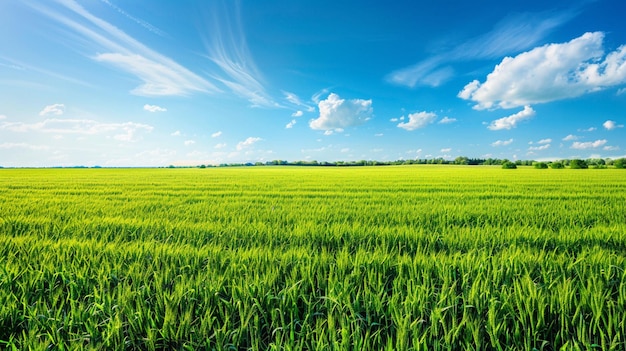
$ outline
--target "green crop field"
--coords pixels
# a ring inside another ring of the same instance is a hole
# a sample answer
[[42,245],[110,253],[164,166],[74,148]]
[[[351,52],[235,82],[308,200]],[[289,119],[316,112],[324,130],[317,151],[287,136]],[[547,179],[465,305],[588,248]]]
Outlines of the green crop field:
[[575,170],[457,166],[336,167],[263,167],[188,169],[0,169],[0,348],[23,350],[530,350],[626,350],[626,171],[617,169]]

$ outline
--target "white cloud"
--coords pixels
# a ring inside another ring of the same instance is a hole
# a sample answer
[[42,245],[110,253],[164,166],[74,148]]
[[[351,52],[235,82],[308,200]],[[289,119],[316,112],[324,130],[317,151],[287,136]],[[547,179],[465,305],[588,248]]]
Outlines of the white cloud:
[[500,130],[504,129],[509,130],[516,127],[517,123],[523,120],[531,118],[535,115],[535,111],[529,106],[525,106],[523,110],[515,114],[492,121],[488,128],[488,129],[493,130]]
[[134,122],[114,123],[105,123],[84,119],[46,119],[45,121],[30,124],[21,122],[13,123],[5,123],[0,126],[0,130],[7,130],[15,132],[35,132],[61,134],[96,135],[99,134],[112,134],[113,138],[123,141],[137,141],[136,134],[141,131],[148,132],[152,131],[153,127],[149,125]]
[[99,54],[86,54],[97,61],[113,65],[137,78],[144,83],[131,91],[135,94],[146,96],[179,95],[186,95],[192,92],[215,92],[220,91],[213,84],[178,64],[171,59],[152,50],[113,25],[92,14],[75,1],[71,0],[64,0],[57,3],[69,10],[68,15],[62,15],[58,12],[45,6],[31,5],[34,9],[67,27],[78,40],[73,41],[80,43],[90,43],[92,47],[85,47],[81,46],[79,50],[84,52],[89,51]]
[[373,111],[372,104],[372,100],[355,99],[349,100],[341,99],[336,93],[331,93],[325,100],[321,100],[318,104],[320,115],[318,118],[310,121],[309,125],[312,129],[319,130],[335,130],[363,124],[372,118]]
[[623,125],[618,125],[615,121],[609,120],[608,120],[603,123],[603,127],[608,130],[612,130],[618,128],[622,128],[625,126]]
[[219,143],[215,145],[214,148],[217,149],[222,149],[226,147],[228,145],[225,143]]
[[598,129],[594,127],[590,127],[586,129],[578,129],[579,132],[592,132]]
[[592,149],[597,148],[603,146],[607,143],[607,140],[603,139],[602,140],[598,140],[591,142],[574,142],[571,147],[573,149]]
[[122,9],[117,6],[113,4],[108,0],[100,0],[105,3],[115,10],[129,19],[143,27],[149,31],[160,36],[164,37],[165,33],[161,30],[147,22],[141,19],[135,17],[131,15]]
[[137,54],[107,53],[94,56],[96,61],[110,64],[137,76],[144,83],[131,91],[132,94],[143,96],[168,96],[172,95],[176,96],[187,95],[192,92],[206,92],[210,84],[184,68],[172,63],[168,64],[161,63]]
[[40,116],[46,116],[55,115],[60,116],[58,115],[63,115],[65,108],[64,104],[53,104],[47,106],[41,111],[39,113]]
[[212,134],[211,135],[212,138],[216,138],[221,136],[222,135],[222,131],[218,131]]
[[604,145],[603,150],[608,151],[616,151],[621,149],[617,146],[605,146]]
[[502,146],[506,146],[511,144],[512,142],[513,144],[514,139],[510,138],[512,139],[506,140],[497,140],[497,141],[492,143],[491,146],[495,147]]
[[385,134],[381,133],[377,133],[373,136],[377,137],[381,137]]
[[469,83],[457,96],[476,102],[474,109],[509,108],[575,97],[605,88],[626,83],[626,44],[605,56],[603,50],[604,32],[594,32],[585,34],[566,43],[544,45],[512,57],[505,57],[487,77],[486,81],[482,83],[476,80]]
[[447,153],[451,152],[452,149],[450,148],[442,148],[440,151],[440,152],[445,153]]
[[[313,112],[315,109],[314,107],[307,104],[303,103],[297,95],[293,93],[285,91],[283,91],[286,100],[292,104],[305,109],[309,112]],[[302,115],[302,111],[297,111],[291,116],[297,117],[301,116]],[[315,103],[319,103],[318,99]],[[300,114],[298,115],[296,116],[296,114]]]
[[285,126],[286,129],[290,129],[294,127],[293,126],[296,124],[296,120],[294,119]]
[[[410,131],[417,129],[422,128],[435,121],[437,117],[436,113],[423,111],[414,113],[408,115],[408,121],[399,123],[397,127]],[[402,120],[404,119],[404,115],[401,119]]]
[[552,142],[552,139],[548,138],[547,139],[543,139],[538,141],[537,143],[540,144],[548,144]]
[[170,134],[172,136],[180,136],[181,134],[182,133],[178,130]]
[[209,3],[204,22],[207,26],[202,34],[209,59],[222,71],[220,75],[216,75],[215,79],[222,83],[235,94],[249,101],[253,107],[280,107],[266,91],[261,74],[257,67],[248,47],[245,32],[242,25],[243,21],[240,12],[241,7],[237,2],[223,1],[213,1]]
[[157,105],[153,105],[145,104],[143,108],[145,110],[151,112],[165,112],[168,110],[165,108],[161,107]]
[[451,63],[476,59],[489,59],[498,58],[511,53],[516,53],[531,47],[539,42],[555,28],[566,22],[574,16],[574,11],[569,11],[555,14],[546,12],[542,13],[524,13],[516,15],[508,16],[494,26],[491,31],[476,37],[449,50],[444,54],[436,55],[411,66],[392,72],[387,78],[390,82],[411,87],[419,85],[439,86],[454,75],[454,70],[450,65]]
[[618,96],[626,93],[626,88],[622,88],[618,90],[616,94],[617,96],[618,94]]
[[194,140],[185,140],[184,143],[185,146],[190,146],[196,143]]
[[565,141],[571,141],[576,140],[580,137],[570,134],[568,135],[561,140]]
[[529,147],[528,151],[540,151],[545,150],[549,148],[550,148],[551,144],[547,143],[540,146],[534,147]]
[[6,115],[0,115],[0,120],[8,118],[6,116]]
[[450,118],[446,116],[446,117],[443,118],[437,123],[442,124],[448,124],[456,122],[458,120],[455,118]]
[[45,145],[35,145],[24,143],[10,143],[6,142],[0,144],[0,149],[26,149],[36,151],[49,150],[50,148],[49,146]]
[[300,110],[298,110],[291,114],[292,117],[299,117],[303,116],[303,112]]
[[248,137],[247,139],[243,141],[238,143],[236,147],[237,150],[242,150],[251,146],[257,142],[262,140],[261,138],[257,137]]

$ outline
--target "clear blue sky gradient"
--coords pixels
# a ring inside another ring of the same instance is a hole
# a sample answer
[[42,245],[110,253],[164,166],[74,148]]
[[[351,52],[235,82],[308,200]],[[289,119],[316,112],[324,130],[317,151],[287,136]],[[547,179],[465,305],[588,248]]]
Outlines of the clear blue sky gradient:
[[191,0],[187,1],[53,0],[1,1],[0,7],[0,166],[155,166],[211,164],[287,160],[389,160],[462,156],[544,160],[565,158],[622,157],[626,156],[626,4],[621,0],[573,1],[395,1]]

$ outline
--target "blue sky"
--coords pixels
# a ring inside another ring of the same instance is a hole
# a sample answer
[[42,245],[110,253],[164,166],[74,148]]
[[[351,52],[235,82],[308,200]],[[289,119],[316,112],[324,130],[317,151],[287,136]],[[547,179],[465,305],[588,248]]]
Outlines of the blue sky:
[[388,160],[466,156],[475,158],[546,159],[604,157],[621,158],[626,155],[626,29],[623,19],[626,7],[622,0],[572,1],[397,1],[189,0],[185,1],[55,0],[1,1],[0,6],[0,166],[154,166],[210,164],[286,160]]

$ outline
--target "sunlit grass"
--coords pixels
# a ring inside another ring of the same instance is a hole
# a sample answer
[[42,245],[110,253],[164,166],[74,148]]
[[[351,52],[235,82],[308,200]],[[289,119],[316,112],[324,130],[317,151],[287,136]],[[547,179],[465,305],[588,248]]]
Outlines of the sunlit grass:
[[458,349],[462,350],[577,349],[624,350],[626,344],[626,174],[623,170],[541,170],[524,167],[513,170],[482,166],[406,166],[345,168],[269,167],[200,169],[148,169],[0,170],[0,340],[8,349],[174,349],[409,350]]

